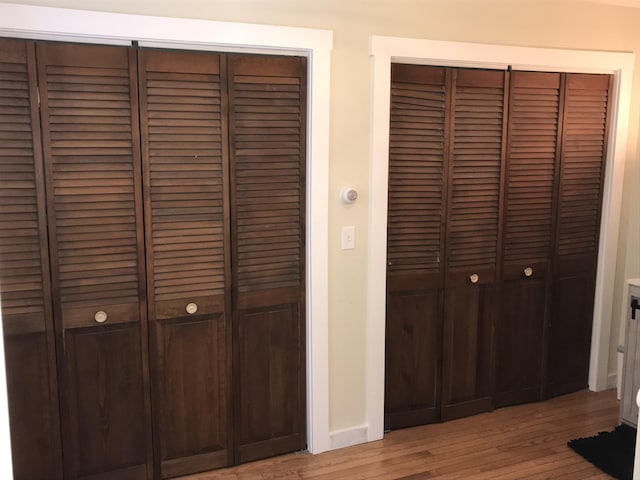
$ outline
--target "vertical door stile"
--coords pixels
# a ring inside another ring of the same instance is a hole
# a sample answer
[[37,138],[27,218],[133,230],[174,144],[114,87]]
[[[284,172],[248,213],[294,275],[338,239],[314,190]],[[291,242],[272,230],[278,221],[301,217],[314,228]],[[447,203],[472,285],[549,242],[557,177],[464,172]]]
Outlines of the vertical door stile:
[[561,181],[560,173],[561,169],[562,142],[563,136],[565,99],[565,91],[566,75],[559,74],[560,78],[558,102],[558,115],[554,169],[551,224],[551,230],[549,238],[549,266],[546,284],[544,322],[543,329],[542,350],[541,399],[548,398],[547,389],[548,391],[549,352],[550,338],[553,333],[552,318],[552,297],[555,274],[555,246],[557,241],[558,207],[560,195]]
[[[453,114],[455,82],[454,77],[456,69],[448,68],[445,71],[445,99],[443,149],[442,198],[441,233],[440,237],[441,253],[440,265],[442,297],[442,308],[444,308],[444,292],[447,282],[447,266],[449,262],[449,249],[447,243],[447,239],[449,234],[448,227],[449,212],[451,204],[451,197],[452,187],[449,180],[451,178],[453,166],[453,153],[452,140],[455,134],[454,129],[454,114]],[[440,338],[443,338],[441,332]]]
[[221,108],[221,119],[222,169],[224,240],[224,274],[225,282],[224,295],[225,301],[224,306],[225,310],[226,380],[226,384],[228,391],[225,406],[227,410],[226,423],[227,434],[228,463],[234,465],[239,464],[235,447],[236,442],[235,419],[237,414],[234,399],[237,395],[234,379],[235,354],[233,341],[234,337],[234,278],[233,274],[234,266],[234,261],[232,249],[232,209],[230,151],[229,90],[228,55],[220,55]]
[[512,74],[511,67],[504,72],[504,79],[502,129],[500,170],[500,182],[498,210],[497,249],[495,282],[494,287],[496,300],[493,306],[490,341],[489,391],[492,397],[492,408],[496,407],[494,395],[496,383],[497,341],[497,329],[500,321],[501,309],[500,302],[503,298],[504,285],[503,278],[504,248],[506,213],[507,184],[508,160],[511,108],[511,84]]
[[227,114],[226,120],[227,160],[227,170],[225,171],[228,189],[225,216],[228,221],[229,273],[229,283],[230,289],[228,297],[230,302],[230,343],[231,373],[230,377],[231,383],[231,430],[233,431],[232,456],[234,466],[243,462],[239,447],[241,435],[240,431],[241,425],[240,420],[242,409],[239,399],[241,398],[241,384],[239,380],[241,359],[239,338],[238,287],[237,269],[238,261],[238,250],[236,246],[237,231],[236,214],[237,196],[234,161],[235,153],[234,139],[236,135],[236,128],[232,113],[235,108],[233,89],[233,55],[225,55],[225,78]]
[[458,69],[452,68],[447,68],[446,83],[447,100],[446,107],[448,115],[448,121],[446,125],[447,138],[445,163],[446,167],[444,181],[446,188],[446,209],[443,216],[444,230],[443,248],[444,252],[443,273],[443,295],[442,308],[440,314],[442,318],[442,333],[439,339],[441,346],[441,375],[442,394],[438,405],[439,419],[443,419],[443,407],[447,399],[451,397],[452,381],[451,371],[453,367],[451,353],[454,348],[453,336],[451,332],[452,326],[449,319],[453,312],[449,313],[452,307],[451,302],[447,300],[451,282],[449,269],[451,253],[450,243],[451,231],[451,224],[450,219],[453,203],[453,196],[454,188],[452,180],[454,174],[455,156],[455,127],[456,117],[455,113],[456,97],[456,84]]
[[454,170],[454,156],[455,150],[453,146],[455,135],[455,92],[457,73],[457,69],[451,68],[446,68],[446,109],[447,121],[445,124],[446,132],[445,155],[445,175],[443,181],[446,190],[445,197],[445,209],[443,217],[443,248],[444,252],[443,265],[443,289],[447,288],[449,280],[447,268],[450,260],[450,247],[448,243],[450,235],[450,226],[449,219],[453,198],[453,188],[451,180]]
[[156,364],[152,361],[154,338],[153,322],[155,318],[153,313],[154,307],[153,283],[150,279],[154,277],[154,268],[151,253],[152,249],[147,247],[151,240],[152,236],[150,217],[151,213],[149,208],[150,196],[150,184],[148,170],[149,144],[147,140],[148,120],[146,113],[146,96],[145,73],[142,66],[141,51],[138,46],[134,46],[136,54],[136,67],[138,83],[138,122],[140,150],[141,154],[140,159],[143,213],[142,213],[144,237],[145,280],[144,284],[147,303],[147,326],[146,333],[147,345],[149,373],[149,393],[152,402],[151,417],[151,430],[152,462],[154,475],[160,470],[159,439],[159,430],[156,426],[157,410],[153,402],[153,394],[156,382]]
[[149,480],[153,477],[153,463],[154,459],[152,422],[151,387],[149,356],[149,348],[148,307],[145,247],[146,234],[144,220],[144,188],[142,176],[142,159],[140,127],[140,100],[138,69],[138,49],[133,47],[128,49],[130,79],[132,120],[131,125],[131,136],[133,155],[133,183],[135,199],[136,236],[137,244],[138,287],[141,355],[144,410],[144,421],[147,427],[144,432],[145,436],[147,475]]

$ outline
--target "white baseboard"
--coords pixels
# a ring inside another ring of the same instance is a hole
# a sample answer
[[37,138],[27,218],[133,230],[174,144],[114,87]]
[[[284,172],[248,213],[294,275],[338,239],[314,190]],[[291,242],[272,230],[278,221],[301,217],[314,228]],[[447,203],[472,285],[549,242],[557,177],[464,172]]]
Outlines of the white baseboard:
[[333,450],[347,447],[367,442],[368,425],[330,432],[330,449]]

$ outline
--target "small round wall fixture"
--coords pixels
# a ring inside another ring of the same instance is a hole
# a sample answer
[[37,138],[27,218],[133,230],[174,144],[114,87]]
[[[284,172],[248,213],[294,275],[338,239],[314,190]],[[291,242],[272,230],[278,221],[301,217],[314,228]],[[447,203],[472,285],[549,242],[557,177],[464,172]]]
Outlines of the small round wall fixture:
[[340,193],[340,197],[342,201],[346,204],[351,204],[355,202],[358,197],[358,193],[356,189],[352,187],[348,186],[347,187],[343,187]]

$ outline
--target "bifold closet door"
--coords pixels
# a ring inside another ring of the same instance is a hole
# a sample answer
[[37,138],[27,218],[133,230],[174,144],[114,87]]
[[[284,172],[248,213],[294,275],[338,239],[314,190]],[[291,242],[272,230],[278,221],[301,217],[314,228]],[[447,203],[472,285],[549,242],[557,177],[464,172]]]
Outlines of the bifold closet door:
[[230,394],[230,303],[227,132],[226,125],[226,76],[220,72],[223,58],[216,54],[171,52],[141,50],[139,54],[141,121],[144,172],[151,362],[156,452],[156,466],[162,479],[226,466],[232,462],[229,428],[231,423]]
[[437,421],[440,417],[440,399],[444,236],[443,220],[446,191],[445,173],[448,138],[448,123],[446,83],[449,76],[445,68],[397,64],[392,64],[387,243],[387,292],[385,390],[385,428],[394,429]]
[[243,462],[305,448],[305,237],[306,59],[298,57],[229,56],[227,60],[228,74],[231,195],[231,227],[234,351],[233,377],[235,385],[234,428],[236,462]]
[[501,250],[501,193],[506,100],[508,75],[505,71],[453,69],[451,111],[453,117],[451,128],[451,159],[448,172],[449,186],[447,215],[445,293],[444,306],[442,419],[448,419],[491,410],[491,378],[492,332],[496,308],[497,267]]
[[602,204],[602,191],[609,126],[609,96],[613,77],[609,75],[566,74],[564,95],[565,99],[559,182],[559,190],[553,263],[553,276],[547,364],[546,397],[578,390],[587,386],[590,352],[595,286],[595,279]]
[[543,332],[546,316],[547,292],[554,227],[554,210],[557,166],[559,162],[559,133],[558,122],[561,115],[561,73],[511,72],[510,85],[509,129],[507,145],[503,245],[503,281],[500,302],[500,311],[496,325],[494,405],[499,407],[541,399],[543,363]]
[[387,427],[401,427],[478,413],[491,409],[491,338],[496,306],[497,265],[500,249],[500,217],[506,74],[502,71],[439,68],[396,64],[392,68],[392,93],[390,151],[388,235],[385,416]]
[[135,52],[129,48],[47,43],[39,43],[36,50],[41,102],[42,133],[44,152],[54,309],[58,341],[58,366],[61,394],[61,417],[65,478],[151,479],[150,409],[148,391],[146,309],[144,286],[144,262],[141,189]]
[[34,43],[17,40],[0,40],[0,287],[12,450],[13,478],[17,480],[58,479],[62,478],[56,367],[50,283],[40,128],[38,115],[37,84]]

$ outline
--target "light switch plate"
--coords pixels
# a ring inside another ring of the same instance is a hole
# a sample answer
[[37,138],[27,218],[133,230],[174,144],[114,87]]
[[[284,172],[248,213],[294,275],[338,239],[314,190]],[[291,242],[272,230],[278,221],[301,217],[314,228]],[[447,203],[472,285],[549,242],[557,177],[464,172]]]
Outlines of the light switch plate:
[[355,226],[342,226],[341,243],[341,248],[344,250],[351,249],[355,248]]

